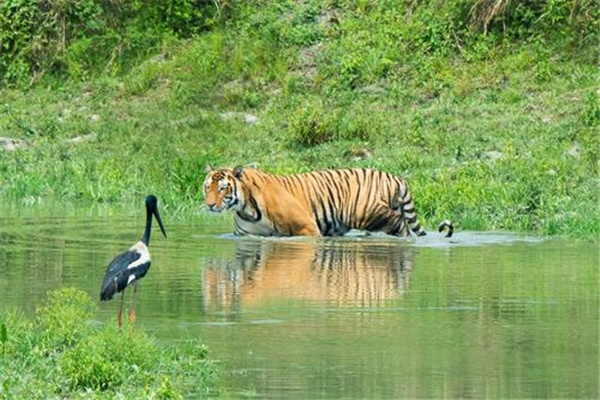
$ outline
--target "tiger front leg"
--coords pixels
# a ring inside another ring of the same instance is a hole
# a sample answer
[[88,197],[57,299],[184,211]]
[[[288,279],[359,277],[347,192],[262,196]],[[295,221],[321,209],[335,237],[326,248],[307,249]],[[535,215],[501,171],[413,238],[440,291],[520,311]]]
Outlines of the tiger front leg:
[[311,226],[309,225],[298,229],[296,235],[301,236],[312,236],[316,237],[321,236],[321,234],[319,230],[316,226]]
[[285,236],[322,236],[316,224],[312,219],[307,219],[301,218],[299,219],[290,219],[284,222],[275,225],[275,229],[278,234]]
[[322,236],[316,223],[309,213],[298,203],[294,201],[288,201],[287,205],[283,206],[279,204],[272,207],[267,211],[270,221],[272,221],[274,229],[278,235],[285,236]]

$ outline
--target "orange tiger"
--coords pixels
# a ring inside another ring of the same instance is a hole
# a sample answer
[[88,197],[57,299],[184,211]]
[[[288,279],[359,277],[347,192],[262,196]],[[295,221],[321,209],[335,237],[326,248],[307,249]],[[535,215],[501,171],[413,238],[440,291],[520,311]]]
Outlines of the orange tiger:
[[[409,236],[411,232],[418,236],[426,235],[419,223],[410,191],[403,180],[391,174],[371,169],[350,169],[326,170],[281,176],[271,174],[252,168],[241,167],[214,169],[209,165],[206,169],[207,174],[203,184],[204,204],[209,211],[218,213],[227,210],[235,211],[235,235],[251,234],[265,236],[340,236],[352,229],[379,231],[398,236]],[[453,234],[453,224],[443,220],[438,231],[448,228],[447,237]]]

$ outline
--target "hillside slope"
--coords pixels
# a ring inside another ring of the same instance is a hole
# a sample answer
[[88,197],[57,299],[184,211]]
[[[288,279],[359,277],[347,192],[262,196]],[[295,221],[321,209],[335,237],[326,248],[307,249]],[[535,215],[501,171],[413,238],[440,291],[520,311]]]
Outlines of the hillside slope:
[[49,199],[118,203],[137,202],[147,192],[155,192],[173,212],[190,213],[197,211],[205,163],[228,165],[256,163],[269,172],[288,173],[320,168],[375,167],[406,178],[414,194],[418,210],[427,227],[449,217],[464,229],[502,229],[593,238],[600,233],[599,193],[597,8],[593,2],[525,2],[494,14],[483,5],[511,2],[477,0],[453,2],[343,1],[229,2],[222,20],[188,36],[165,35],[134,58],[106,58],[88,70],[74,67],[40,77],[30,86],[5,87],[0,93],[0,136],[12,139],[14,151],[0,151],[0,197],[31,202]]

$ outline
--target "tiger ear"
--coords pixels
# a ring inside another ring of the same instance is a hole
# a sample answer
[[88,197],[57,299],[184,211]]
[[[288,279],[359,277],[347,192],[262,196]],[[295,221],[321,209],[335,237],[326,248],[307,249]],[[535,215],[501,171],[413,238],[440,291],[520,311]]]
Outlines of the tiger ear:
[[205,173],[208,173],[212,171],[213,169],[211,165],[209,164],[207,164],[205,168]]
[[236,179],[241,179],[243,172],[243,166],[239,166],[239,165],[234,168],[233,174]]

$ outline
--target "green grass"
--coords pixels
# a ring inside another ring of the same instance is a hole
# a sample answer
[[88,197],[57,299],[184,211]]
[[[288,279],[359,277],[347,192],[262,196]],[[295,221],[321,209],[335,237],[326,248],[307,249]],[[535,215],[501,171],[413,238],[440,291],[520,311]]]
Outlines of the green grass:
[[34,320],[13,312],[0,317],[0,399],[56,399],[137,398],[160,399],[205,398],[216,391],[217,367],[207,356],[207,348],[196,340],[172,346],[160,345],[151,337],[138,330],[132,336],[127,325],[121,332],[114,326],[99,327],[94,320],[95,305],[87,294],[77,289],[62,289],[50,293],[47,305],[39,308]]
[[[274,173],[292,173],[320,168],[373,167],[403,176],[411,187],[421,219],[429,229],[447,217],[463,229],[504,230],[594,238],[600,233],[599,180],[597,45],[595,30],[578,30],[578,21],[552,1],[534,18],[520,8],[491,25],[486,36],[468,24],[469,1],[417,5],[400,2],[257,2],[236,2],[229,20],[190,39],[165,39],[157,53],[120,75],[97,75],[85,80],[48,80],[24,91],[0,90],[0,135],[24,140],[27,146],[13,152],[0,152],[0,198],[27,203],[59,199],[63,202],[138,204],[146,193],[154,192],[173,214],[185,215],[198,210],[205,164],[228,165],[258,163],[261,168]],[[227,112],[249,113],[260,118],[256,124],[246,123],[242,116],[222,117]],[[593,11],[590,27],[598,26],[597,11]]]

